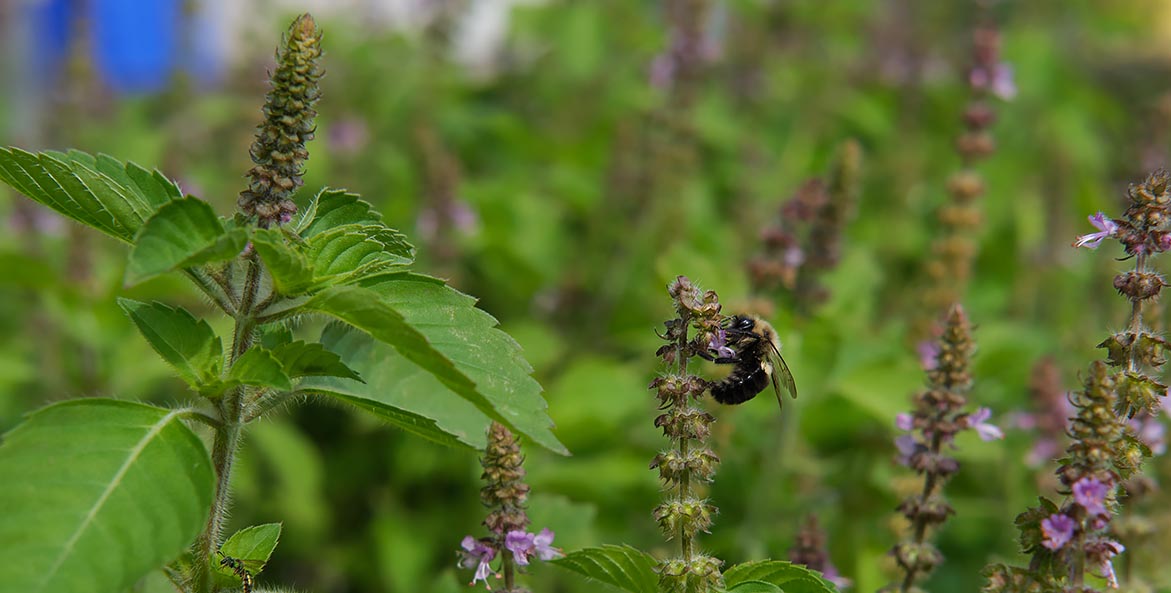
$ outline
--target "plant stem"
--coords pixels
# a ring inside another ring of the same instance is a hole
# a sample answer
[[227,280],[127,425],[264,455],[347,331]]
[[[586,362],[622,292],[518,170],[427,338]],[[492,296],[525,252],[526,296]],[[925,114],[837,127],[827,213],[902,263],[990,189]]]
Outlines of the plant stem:
[[[688,360],[687,351],[687,329],[691,322],[690,316],[683,312],[681,316],[684,330],[676,343],[676,353],[679,366],[678,373],[680,377],[686,377]],[[693,542],[687,534],[682,522],[679,528],[679,536],[681,548],[681,555],[683,562],[690,567],[693,554]],[[681,476],[678,493],[679,501],[684,502],[690,498],[690,471],[684,471]],[[689,439],[685,435],[678,438],[678,448],[681,459],[688,460],[689,450]],[[674,406],[685,409],[688,405],[688,396],[685,392],[676,399]]]
[[[1127,362],[1127,372],[1135,372],[1139,369],[1138,362],[1139,349],[1136,347],[1140,332],[1143,328],[1142,310],[1144,300],[1137,298],[1132,298],[1132,309],[1128,326],[1129,333],[1131,334],[1132,340],[1128,347],[1129,354]],[[1135,270],[1138,274],[1142,274],[1146,272],[1146,253],[1139,253],[1136,257]]]
[[514,561],[510,554],[506,552],[502,554],[502,571],[505,584],[503,589],[507,593],[512,593],[515,585],[515,572]]
[[[229,496],[231,473],[241,438],[244,421],[244,400],[247,388],[241,386],[227,391],[220,401],[221,423],[215,434],[211,459],[217,476],[211,511],[205,529],[196,541],[195,547],[194,570],[194,591],[198,593],[211,593],[214,556],[218,549],[230,501]],[[239,306],[236,311],[233,341],[228,369],[252,346],[254,329],[256,324],[252,310],[260,283],[261,264],[253,253],[247,260],[248,271]]]
[[[938,475],[932,471],[928,471],[925,476],[920,502],[924,505],[935,489]],[[927,521],[917,517],[914,527],[914,543],[918,546],[922,546],[926,538],[927,526]],[[900,589],[901,593],[909,593],[912,589],[915,579],[918,575],[917,567],[913,566],[908,569]],[[933,435],[930,450],[932,455],[938,455],[942,446],[942,434],[936,431]]]

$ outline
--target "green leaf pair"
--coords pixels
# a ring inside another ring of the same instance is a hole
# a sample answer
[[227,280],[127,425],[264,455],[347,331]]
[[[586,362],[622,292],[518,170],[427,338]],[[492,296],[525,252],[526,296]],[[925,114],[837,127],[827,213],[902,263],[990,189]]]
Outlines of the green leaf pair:
[[[650,555],[629,546],[606,545],[601,547],[578,550],[551,563],[629,593],[658,593],[658,576],[655,571],[657,563]],[[723,574],[727,593],[837,593],[837,588],[817,573],[807,568],[785,561],[766,560],[740,564],[732,567]]]

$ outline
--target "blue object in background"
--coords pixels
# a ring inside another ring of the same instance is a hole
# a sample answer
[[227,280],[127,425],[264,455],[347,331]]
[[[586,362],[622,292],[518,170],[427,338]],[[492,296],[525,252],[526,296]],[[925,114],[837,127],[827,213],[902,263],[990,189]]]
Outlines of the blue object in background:
[[203,84],[214,84],[221,74],[226,57],[215,45],[221,41],[215,15],[217,3],[199,2],[193,15],[184,15],[183,0],[39,0],[27,4],[26,21],[32,37],[28,60],[29,74],[41,85],[51,85],[59,81],[59,75],[74,44],[77,31],[85,30],[93,63],[104,84],[118,94],[152,93],[165,89],[176,68],[184,68]]
[[130,93],[160,91],[168,82],[171,73],[178,63],[181,35],[181,0],[90,0],[95,63],[105,82],[116,91]]

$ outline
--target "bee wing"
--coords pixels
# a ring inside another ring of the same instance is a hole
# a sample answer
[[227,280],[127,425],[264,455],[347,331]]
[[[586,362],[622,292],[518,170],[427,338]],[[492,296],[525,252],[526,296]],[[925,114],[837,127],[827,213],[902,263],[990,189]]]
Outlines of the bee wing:
[[781,387],[783,384],[785,390],[792,398],[796,399],[797,395],[797,390],[794,378],[791,372],[776,346],[770,342],[768,346],[767,352],[773,371],[770,375],[771,381],[779,403],[782,402]]

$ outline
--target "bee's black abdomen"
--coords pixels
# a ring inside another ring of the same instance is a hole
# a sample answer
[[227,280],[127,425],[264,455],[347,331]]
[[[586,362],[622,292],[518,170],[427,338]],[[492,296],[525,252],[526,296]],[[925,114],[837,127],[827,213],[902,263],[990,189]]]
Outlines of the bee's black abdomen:
[[760,365],[756,365],[749,367],[737,366],[729,376],[712,386],[710,390],[712,397],[718,402],[724,404],[738,404],[752,399],[767,387],[770,380],[768,375]]

